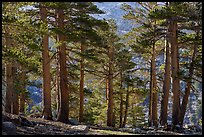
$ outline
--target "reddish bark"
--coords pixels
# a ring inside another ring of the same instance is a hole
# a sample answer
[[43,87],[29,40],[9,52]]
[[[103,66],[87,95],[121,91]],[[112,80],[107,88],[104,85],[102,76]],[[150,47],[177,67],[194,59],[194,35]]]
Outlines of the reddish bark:
[[[62,42],[61,46],[59,48],[59,62],[60,70],[59,74],[60,78],[60,104],[59,111],[58,115],[57,120],[58,121],[62,122],[67,123],[69,122],[68,117],[69,119],[69,93],[68,84],[68,80],[67,76],[68,76],[66,64],[66,46],[64,42],[65,41],[65,37],[64,34],[58,34],[58,38],[60,42]],[[60,30],[64,30],[64,13],[63,9],[56,9],[58,14],[57,19],[58,25]]]
[[[43,59],[43,108],[43,118],[48,120],[52,120],[52,116],[51,103],[51,82],[50,65],[49,51],[48,44],[48,35],[44,35],[43,38],[43,43],[42,41],[43,49],[42,55]],[[42,21],[46,23],[47,12],[46,8],[41,5],[40,6],[40,13]]]

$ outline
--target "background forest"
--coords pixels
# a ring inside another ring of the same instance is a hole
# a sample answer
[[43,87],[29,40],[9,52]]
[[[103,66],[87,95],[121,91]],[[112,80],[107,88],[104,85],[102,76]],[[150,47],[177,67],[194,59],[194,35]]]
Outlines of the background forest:
[[81,123],[92,125],[115,127],[161,126],[172,125],[172,126],[190,124],[202,126],[202,19],[202,2],[91,2],[2,2],[2,112],[17,114],[23,114],[27,116],[38,116],[48,120],[52,120],[69,123],[71,119],[77,120]]

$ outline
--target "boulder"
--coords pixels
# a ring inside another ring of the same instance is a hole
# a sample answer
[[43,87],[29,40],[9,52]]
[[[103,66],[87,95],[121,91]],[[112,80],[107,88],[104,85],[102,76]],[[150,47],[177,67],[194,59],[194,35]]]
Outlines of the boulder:
[[69,123],[72,125],[78,125],[79,123],[77,119],[73,118],[69,118]]
[[85,125],[79,125],[75,126],[71,126],[71,129],[75,131],[84,132],[85,132],[85,133],[89,131],[89,127]]
[[2,132],[4,132],[8,135],[16,135],[16,131],[17,129],[15,125],[16,124],[14,124],[11,122],[3,122],[2,125]]

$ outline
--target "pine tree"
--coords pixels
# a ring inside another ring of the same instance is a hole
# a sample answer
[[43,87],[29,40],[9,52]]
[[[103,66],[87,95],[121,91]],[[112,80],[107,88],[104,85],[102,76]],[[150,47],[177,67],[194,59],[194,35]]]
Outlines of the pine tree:
[[[80,12],[83,12],[79,15],[79,20],[84,21],[82,22],[79,21],[79,24],[81,29],[80,34],[81,32],[81,36],[79,36],[83,39],[79,39],[79,40],[81,47],[81,52],[80,52],[82,56],[81,55],[80,68],[80,85],[79,89],[80,97],[79,118],[79,122],[81,122],[83,121],[84,101],[84,79],[85,65],[85,61],[83,61],[87,58],[89,58],[89,56],[84,56],[85,54],[85,50],[87,49],[87,45],[89,45],[95,42],[95,43],[99,43],[100,42],[96,40],[101,38],[98,38],[97,34],[94,34],[94,28],[99,27],[104,27],[104,22],[99,20],[95,19],[89,15],[88,17],[87,15],[88,13],[95,14],[99,14],[104,13],[101,11],[92,4],[94,3],[88,3],[83,5],[86,7],[80,9]],[[83,9],[87,8],[86,9],[86,10]],[[86,41],[89,40],[89,42]]]
[[[50,120],[52,120],[52,116],[51,103],[51,83],[50,66],[50,62],[48,46],[48,36],[46,33],[43,37],[42,43],[43,47],[42,55],[43,59],[43,73],[43,101],[44,105],[43,112],[43,118]],[[46,9],[41,3],[40,8],[40,13],[42,21],[47,25],[46,21],[47,13]]]
[[[9,113],[11,113],[11,105],[12,101],[11,101],[13,86],[12,71],[12,64],[10,63],[9,62],[6,66],[5,70],[6,74],[5,73],[7,86],[6,91],[6,100],[5,111]],[[6,35],[7,39],[6,37],[6,47],[12,46],[11,45],[11,38],[10,40],[9,35]],[[8,33],[8,28],[7,31]]]
[[25,107],[26,95],[25,91],[26,83],[26,75],[25,71],[23,67],[21,67],[21,74],[20,75],[22,83],[21,88],[22,92],[20,94],[20,108],[19,112],[24,114],[25,112]]
[[166,53],[165,68],[164,80],[163,89],[163,94],[161,104],[160,123],[162,125],[166,125],[167,123],[167,119],[168,103],[170,101],[168,101],[170,89],[170,83],[171,85],[170,76],[170,52],[168,40],[166,39],[165,43],[166,45]]
[[[67,72],[66,63],[66,49],[64,41],[65,41],[65,37],[64,34],[58,34],[58,41],[62,43],[60,47],[59,48],[59,60],[60,70],[59,74],[60,78],[60,102],[59,111],[57,119],[58,121],[65,122],[65,123],[68,122],[69,112],[69,91],[70,93],[68,86]],[[59,28],[59,29],[63,30],[64,28],[64,11],[59,6],[59,8],[55,10],[57,10],[57,20]]]
[[113,126],[113,122],[112,124],[113,120],[113,57],[114,53],[113,48],[114,47],[110,46],[108,52],[109,61],[108,70],[108,103],[107,118],[107,126]]
[[[141,5],[139,6],[134,8],[129,5],[125,4],[123,5],[123,9],[129,12],[123,17],[126,19],[134,20],[138,25],[139,26],[135,28],[131,31],[134,32],[136,32],[136,41],[137,45],[141,45],[137,47],[135,43],[134,45],[136,50],[138,53],[140,48],[143,53],[145,48],[146,52],[145,50],[146,53],[151,53],[151,57],[150,74],[150,92],[149,111],[149,126],[152,126],[152,124],[155,126],[159,125],[158,124],[157,119],[157,91],[156,86],[157,88],[156,81],[156,73],[155,69],[156,69],[155,59],[156,57],[155,44],[158,40],[159,39],[160,31],[156,23],[153,19],[149,18],[148,17],[150,12],[157,4],[158,3],[150,2],[149,3],[143,2],[138,2],[137,4]],[[147,50],[147,46],[151,47],[152,51]],[[131,35],[131,32],[128,34],[125,35]]]
[[152,109],[151,107],[152,111],[152,121],[154,126],[158,126],[158,116],[157,112],[158,114],[157,110],[158,112],[157,105],[158,99],[156,98],[158,98],[156,81],[156,69],[155,54],[156,54],[155,51],[155,45],[153,44],[152,52],[151,67],[151,76],[152,80],[151,78],[152,83],[150,84],[152,84],[150,90],[152,91],[150,91],[152,94]]
[[201,7],[200,3],[192,3],[194,4],[190,4],[193,6],[189,6],[189,10],[196,11],[197,13],[198,14],[189,15],[194,16],[194,17],[193,21],[198,22],[194,24],[198,24],[192,27],[195,27],[195,38],[194,40],[198,42],[194,42],[193,53],[191,59],[191,61],[189,69],[189,78],[187,80],[187,84],[185,90],[185,94],[184,94],[181,106],[181,109],[179,117],[180,124],[183,125],[184,118],[186,111],[188,102],[188,98],[190,94],[190,89],[192,85],[192,78],[194,73],[195,63],[194,63],[198,54],[198,50],[200,38],[199,39],[200,35],[200,32],[201,28],[200,23],[201,25],[200,20],[201,22],[200,17],[201,14],[200,5]]
[[120,113],[119,126],[121,129],[122,125],[123,111],[123,96],[122,92],[123,88],[122,90],[123,86],[123,74],[121,70],[120,75]]
[[176,34],[177,28],[177,22],[172,19],[170,19],[170,23],[168,32],[170,33],[170,37],[171,51],[171,61],[172,77],[172,83],[173,99],[173,107],[172,118],[172,122],[174,125],[178,124],[178,117],[180,110],[180,85],[178,75],[179,66],[178,65],[178,53],[177,32]]
[[12,68],[12,73],[13,77],[12,75],[13,79],[13,88],[12,103],[12,108],[11,113],[18,115],[19,113],[19,93],[17,91],[15,84],[17,80],[16,78],[17,76],[16,77],[17,69],[17,64],[16,63],[12,64],[14,65]]
[[[160,120],[160,124],[163,125],[167,125],[167,119],[168,105],[169,99],[168,101],[170,89],[171,80],[170,82],[170,53],[169,40],[169,36],[170,35],[166,34],[165,39],[165,66],[164,78],[163,87],[163,91],[161,103],[161,107]],[[168,2],[166,2],[166,6],[168,6]],[[167,19],[166,21],[168,21]]]

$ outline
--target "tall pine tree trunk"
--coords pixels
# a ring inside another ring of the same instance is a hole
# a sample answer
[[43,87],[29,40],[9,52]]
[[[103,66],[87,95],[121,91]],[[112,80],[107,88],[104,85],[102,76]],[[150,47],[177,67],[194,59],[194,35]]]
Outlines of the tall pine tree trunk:
[[152,91],[153,87],[152,74],[152,61],[151,59],[150,73],[150,88],[149,101],[149,109],[148,122],[148,126],[151,127],[153,123],[152,118],[152,106],[153,92]]
[[[5,108],[5,112],[10,113],[11,113],[12,96],[13,90],[13,85],[12,70],[12,64],[11,62],[7,62],[5,68],[5,73],[6,79],[5,77],[6,83],[6,101]],[[11,39],[9,34],[9,30],[10,29],[6,28],[5,41],[6,47],[9,47],[7,48],[11,47]]]
[[[60,106],[58,115],[57,120],[58,121],[62,122],[67,123],[69,122],[68,117],[69,119],[69,97],[68,80],[68,76],[66,64],[66,46],[64,42],[65,41],[65,37],[64,34],[58,34],[59,40],[59,42],[63,42],[62,43],[59,48],[59,60],[60,70],[59,74],[60,78]],[[62,32],[64,29],[64,10],[59,8],[57,12],[59,12],[58,13],[57,19],[59,28]]]
[[52,99],[52,103],[56,106],[54,115],[53,116],[53,117],[55,120],[58,112],[59,105],[58,107],[59,103],[58,101],[60,100],[59,97],[59,71],[58,58],[58,54],[56,54],[55,60],[56,66],[55,70],[56,70],[54,77],[55,77],[54,86],[55,84],[54,89],[54,93]]
[[179,69],[178,63],[179,65],[178,54],[178,49],[177,32],[177,23],[176,21],[171,19],[170,22],[169,29],[168,29],[170,36],[170,41],[169,41],[171,45],[171,64],[172,74],[172,78],[173,84],[172,82],[173,99],[173,106],[172,119],[172,123],[173,125],[177,125],[179,123],[180,105],[180,88],[178,75]]
[[[79,116],[79,122],[83,122],[83,116],[84,106],[83,108],[84,104],[84,58],[82,55],[80,65],[80,87],[79,91],[80,95],[80,101]],[[81,52],[83,55],[84,51],[84,44],[81,44]]]
[[[59,61],[59,48],[56,48],[57,54],[55,59],[56,61],[56,76],[55,74],[56,78],[55,89],[56,95],[57,95],[55,99],[56,99],[57,107],[57,114],[59,112],[60,104],[60,79],[59,74],[60,70]],[[55,17],[57,20],[58,13],[57,9],[56,11],[55,9]],[[56,38],[56,41],[58,41],[58,36],[56,33],[56,37],[55,35]],[[58,24],[56,20],[55,24],[57,27]]]
[[129,85],[127,82],[127,91],[126,96],[125,109],[124,118],[122,127],[125,127],[127,121],[127,117],[129,104]]
[[[49,51],[48,44],[48,35],[45,34],[43,37],[42,46],[43,44],[43,50],[42,54],[43,60],[43,108],[43,115],[42,113],[43,118],[48,120],[52,120],[51,102],[51,82],[50,65]],[[42,21],[47,24],[46,17],[47,19],[47,13],[46,8],[41,5],[40,6],[40,13]]]
[[182,101],[180,114],[179,117],[180,115],[179,119],[180,125],[183,125],[183,123],[185,115],[188,102],[188,98],[190,94],[191,84],[192,86],[192,80],[194,68],[194,62],[196,58],[196,56],[198,49],[198,45],[194,45],[194,49],[192,57],[192,59],[189,70],[189,79],[187,80],[187,84],[185,89],[185,93]]
[[109,58],[109,67],[108,82],[108,103],[107,118],[107,126],[113,126],[113,49],[112,45],[109,49],[109,56],[108,54]]
[[121,80],[120,87],[120,113],[119,126],[121,129],[122,125],[123,111],[123,100],[122,87],[123,80],[122,77],[122,70],[120,73]]
[[158,114],[157,110],[158,111],[157,107],[158,101],[157,89],[155,88],[157,88],[156,81],[156,68],[155,55],[156,57],[155,48],[155,43],[153,46],[152,61],[152,116],[153,126],[156,126],[157,128],[158,124],[158,116],[157,112]]
[[25,92],[21,92],[23,93],[20,93],[20,113],[24,114],[25,112]]
[[[55,99],[57,104],[57,109],[56,107],[57,110],[57,114],[59,112],[60,100],[60,85],[59,72],[59,67],[58,58],[58,54],[56,57],[56,64],[57,62],[56,66],[57,64],[56,69],[56,76],[55,74],[56,80],[56,81],[55,85],[56,83],[55,87],[56,97]],[[58,53],[58,48],[57,51]]]
[[11,113],[11,106],[12,102],[11,97],[12,99],[13,86],[12,71],[12,65],[11,63],[7,63],[5,70],[6,74],[6,101],[5,110],[7,113]]
[[25,105],[26,93],[25,95],[26,81],[25,83],[26,79],[26,74],[24,69],[23,68],[22,66],[21,79],[22,83],[21,88],[22,92],[20,94],[20,113],[24,114],[25,112]]
[[166,41],[166,54],[165,69],[164,79],[163,88],[163,93],[162,98],[161,105],[160,124],[163,125],[167,125],[167,117],[168,105],[168,101],[170,89],[170,83],[171,85],[170,76],[170,57],[169,44],[167,38]]
[[[11,110],[12,114],[14,114],[18,115],[19,113],[19,93],[18,95],[17,90],[15,86],[13,84],[13,88],[12,103],[12,109]],[[17,68],[18,67],[12,67],[12,73],[13,83],[17,82],[16,76]],[[14,64],[15,66],[17,65],[15,64]]]

